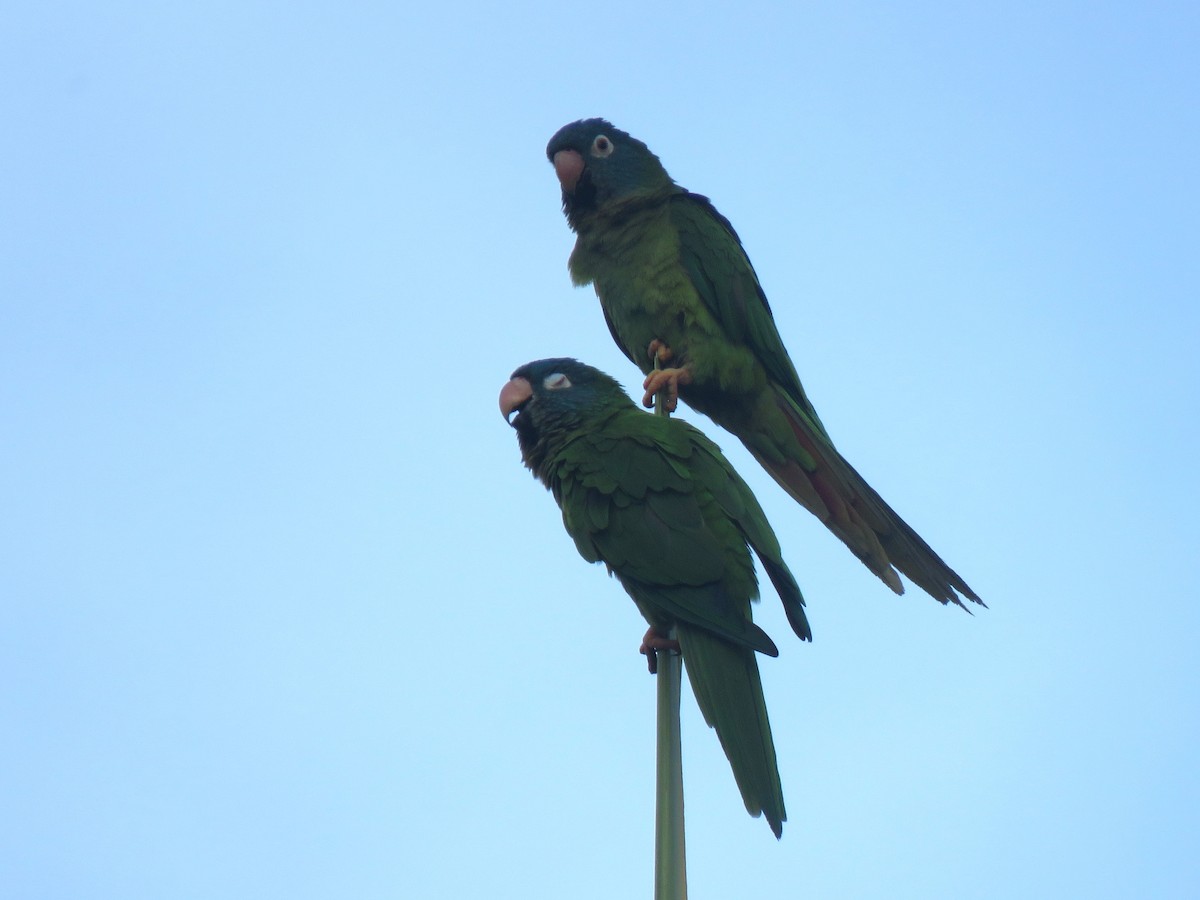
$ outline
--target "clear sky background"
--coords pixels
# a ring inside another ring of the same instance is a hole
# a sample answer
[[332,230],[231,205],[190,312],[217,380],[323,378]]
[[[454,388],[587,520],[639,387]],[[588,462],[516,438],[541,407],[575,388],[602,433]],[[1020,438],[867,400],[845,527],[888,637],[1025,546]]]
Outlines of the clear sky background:
[[601,114],[650,144],[679,183],[710,196],[741,232],[805,385],[843,453],[991,605],[972,617],[914,591],[897,599],[708,420],[684,413],[718,441],[760,497],[808,599],[815,643],[793,641],[774,594],[755,613],[783,652],[762,665],[790,818],[781,841],[745,813],[723,754],[685,692],[682,723],[692,897],[1195,897],[1199,891],[1197,414],[1200,410],[1200,14],[1193,3],[698,4],[669,11],[650,4],[241,3],[8,5],[0,23],[0,889],[5,898],[604,898],[651,896],[654,684],[636,650],[645,623],[616,583],[578,558],[551,498],[523,469],[495,397],[514,367],[540,356],[576,355],[635,387],[641,378],[610,341],[592,290],[571,288],[565,266],[571,243],[544,144],[563,123]]

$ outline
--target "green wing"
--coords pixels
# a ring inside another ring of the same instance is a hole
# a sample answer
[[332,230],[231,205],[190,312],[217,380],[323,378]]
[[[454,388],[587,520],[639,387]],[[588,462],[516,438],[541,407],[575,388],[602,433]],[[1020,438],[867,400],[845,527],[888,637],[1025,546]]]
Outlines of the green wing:
[[610,419],[601,430],[581,434],[559,454],[555,483],[565,525],[585,560],[605,562],[622,582],[649,620],[684,621],[769,655],[778,655],[773,641],[750,620],[749,600],[759,595],[747,544],[754,549],[782,599],[790,621],[801,638],[811,639],[800,592],[781,557],[779,545],[752,493],[712,443],[686,423],[653,417],[634,409]]
[[799,587],[783,559],[779,542],[754,494],[714,443],[701,432],[682,422],[677,423],[693,432],[693,441],[696,447],[692,462],[692,471],[708,486],[720,507],[737,525],[745,540],[754,551],[779,595],[789,622],[799,638],[812,641],[812,633],[804,611],[804,601]]
[[671,197],[671,221],[679,236],[681,262],[695,290],[731,341],[742,344],[750,350],[773,381],[795,405],[814,431],[829,440],[823,425],[805,394],[798,375],[779,334],[768,302],[751,263],[731,223],[719,213],[705,196],[684,192]]

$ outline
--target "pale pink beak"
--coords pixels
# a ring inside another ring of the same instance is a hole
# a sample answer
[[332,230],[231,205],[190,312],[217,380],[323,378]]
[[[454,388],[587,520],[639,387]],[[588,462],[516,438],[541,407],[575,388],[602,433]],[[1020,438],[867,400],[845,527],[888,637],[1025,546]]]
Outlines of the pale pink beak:
[[511,415],[522,405],[531,398],[533,394],[530,382],[523,378],[514,378],[507,382],[500,392],[499,401],[500,410],[505,419],[511,423]]
[[554,155],[553,162],[556,174],[564,191],[569,193],[573,192],[585,166],[582,156],[576,150],[560,150]]

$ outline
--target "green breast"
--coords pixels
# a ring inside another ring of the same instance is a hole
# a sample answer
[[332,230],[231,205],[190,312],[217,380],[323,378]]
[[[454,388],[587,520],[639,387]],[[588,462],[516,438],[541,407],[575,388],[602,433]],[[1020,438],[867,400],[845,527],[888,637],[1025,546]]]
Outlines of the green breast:
[[653,209],[645,209],[616,223],[581,231],[569,265],[575,284],[593,284],[619,346],[645,373],[654,368],[646,349],[655,338],[668,344],[676,355],[673,366],[687,359],[689,335],[711,333],[719,329],[690,281],[681,261],[679,236],[668,221],[666,205]]

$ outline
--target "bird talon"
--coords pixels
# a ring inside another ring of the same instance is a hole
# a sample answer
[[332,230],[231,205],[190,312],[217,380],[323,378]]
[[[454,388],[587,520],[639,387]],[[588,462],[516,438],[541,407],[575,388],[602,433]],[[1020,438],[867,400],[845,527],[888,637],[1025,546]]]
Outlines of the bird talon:
[[648,349],[648,355],[651,360],[655,360],[660,363],[668,363],[673,356],[673,352],[669,346],[664,342],[658,339],[655,339],[650,342]]
[[658,663],[657,654],[664,651],[677,653],[681,650],[678,641],[665,636],[651,626],[644,635],[639,652],[647,657],[647,663],[650,675],[657,674]]
[[692,380],[690,373],[685,367],[657,370],[649,374],[646,378],[643,385],[645,392],[642,402],[645,407],[649,408],[654,405],[654,395],[666,390],[664,404],[668,412],[674,412],[677,407],[680,386],[690,384]]

